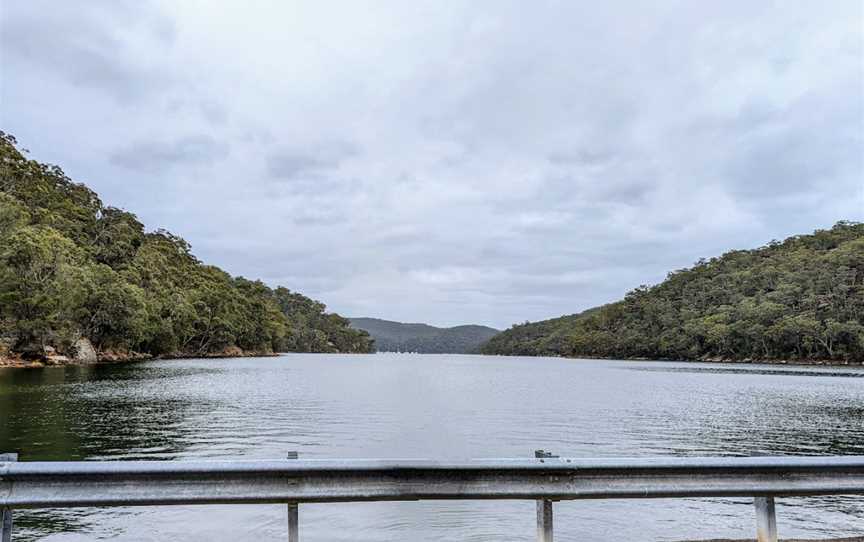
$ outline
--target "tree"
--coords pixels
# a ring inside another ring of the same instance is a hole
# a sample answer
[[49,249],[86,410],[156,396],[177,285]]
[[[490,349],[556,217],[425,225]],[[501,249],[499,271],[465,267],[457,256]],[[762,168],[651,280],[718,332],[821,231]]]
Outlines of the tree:
[[29,353],[41,352],[45,346],[53,343],[62,346],[68,344],[72,337],[72,300],[80,285],[74,280],[73,271],[77,253],[74,243],[50,227],[38,226],[23,226],[4,238],[0,253],[0,310],[4,319],[10,322],[16,334],[14,349],[20,352]]
[[260,281],[234,277],[195,258],[188,241],[163,229],[147,233],[133,213],[104,205],[96,194],[85,186],[74,182],[58,167],[31,160],[18,150],[14,137],[0,132],[0,340],[13,339],[15,350],[40,355],[48,345],[65,351],[80,335],[89,338],[99,349],[132,350],[158,355],[214,355],[241,350],[264,353],[279,350],[314,351],[370,351],[368,335],[349,328],[347,320],[325,312],[325,305],[280,287],[279,294]]
[[697,358],[827,360],[864,363],[861,329],[864,325],[864,225],[851,222],[838,222],[833,228],[797,236],[753,250],[736,250],[715,258],[699,260],[692,268],[674,271],[659,285],[640,287],[628,293],[622,301],[576,315],[513,327],[490,340],[482,349],[485,353],[690,359]]

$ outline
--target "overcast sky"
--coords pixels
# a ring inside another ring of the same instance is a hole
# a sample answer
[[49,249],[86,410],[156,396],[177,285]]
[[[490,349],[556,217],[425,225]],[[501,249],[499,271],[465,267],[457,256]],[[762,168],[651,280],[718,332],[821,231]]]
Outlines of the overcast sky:
[[415,1],[75,1],[2,0],[0,8],[0,128],[15,135],[33,158],[61,165],[69,175],[95,189],[106,203],[135,212],[151,230],[162,226],[190,241],[197,256],[230,272],[310,294],[342,314],[438,324],[482,323],[499,327],[574,312],[619,298],[634,286],[661,281],[667,272],[733,248],[748,248],[864,215],[864,17],[861,0],[801,1]]

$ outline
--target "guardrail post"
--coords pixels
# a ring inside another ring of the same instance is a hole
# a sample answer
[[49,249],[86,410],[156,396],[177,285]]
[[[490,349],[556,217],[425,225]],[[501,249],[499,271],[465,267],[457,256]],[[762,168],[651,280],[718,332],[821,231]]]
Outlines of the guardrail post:
[[[553,542],[553,500],[538,499],[536,502],[537,528],[537,542]],[[535,458],[548,458],[559,457],[549,452],[543,450],[535,450]]]
[[[299,508],[297,503],[288,503],[287,507],[288,517],[288,542],[299,542]],[[298,459],[298,452],[292,451],[287,453],[287,459]]]
[[766,497],[756,497],[754,501],[757,523],[757,542],[778,542],[778,536],[776,523],[775,502],[773,495]]
[[[0,508],[0,542],[11,542],[11,537],[13,526],[12,509],[3,507],[5,508]],[[0,463],[5,462],[17,462],[17,453],[6,453],[4,454],[0,454]]]

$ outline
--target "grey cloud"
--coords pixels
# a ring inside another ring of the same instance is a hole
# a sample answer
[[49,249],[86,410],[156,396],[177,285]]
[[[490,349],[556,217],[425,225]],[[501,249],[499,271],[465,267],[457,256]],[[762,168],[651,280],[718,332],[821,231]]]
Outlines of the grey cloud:
[[199,108],[203,116],[212,124],[224,124],[228,119],[228,113],[226,108],[221,104],[211,101],[204,101],[199,104]]
[[613,159],[616,155],[612,151],[588,150],[563,151],[556,151],[549,154],[548,159],[552,164],[570,166],[574,165],[593,166],[601,165]]
[[358,154],[357,150],[353,145],[343,142],[334,142],[318,145],[308,149],[282,148],[273,151],[267,159],[267,170],[272,179],[287,180],[305,179],[317,177],[324,173],[337,168],[345,160]]
[[294,179],[301,176],[307,175],[316,175],[331,168],[338,166],[338,161],[329,160],[318,157],[301,154],[291,151],[286,151],[273,154],[268,160],[268,171],[271,177],[278,179]]
[[132,170],[144,173],[163,173],[173,167],[183,165],[208,163],[225,157],[229,151],[228,145],[215,140],[212,136],[198,135],[185,137],[172,141],[157,140],[140,142],[114,152],[110,157],[110,161],[114,164]]
[[857,130],[843,128],[849,118],[864,119],[864,97],[850,101],[842,96],[832,95],[827,103],[823,100],[805,99],[785,112],[783,124],[778,121],[767,129],[745,131],[745,136],[739,138],[725,164],[724,173],[728,175],[731,189],[742,198],[775,198],[814,191],[849,171],[864,170],[864,125]]
[[164,17],[150,3],[126,1],[98,1],[85,3],[27,2],[28,6],[13,3],[5,6],[0,17],[0,46],[5,64],[16,63],[30,69],[39,69],[64,76],[72,85],[103,90],[119,100],[126,102],[137,99],[165,85],[169,75],[156,66],[142,68],[126,36],[133,27],[141,26],[153,45],[149,55],[155,55],[172,44],[176,33],[173,21]]
[[[320,2],[272,3],[255,11],[240,3],[215,3],[204,16],[186,3],[146,4],[133,2],[7,2],[0,14],[3,78],[0,93],[4,129],[18,136],[35,158],[60,164],[75,178],[91,184],[107,202],[134,210],[152,227],[165,227],[187,237],[201,257],[230,271],[318,296],[335,310],[444,324],[472,321],[498,326],[568,313],[613,300],[636,285],[662,280],[666,272],[733,248],[750,247],[846,219],[864,220],[864,64],[859,25],[864,13],[858,0],[837,0],[815,9],[803,2],[610,2],[496,2],[494,11],[481,3],[454,1],[428,9],[417,3],[383,0],[375,11],[347,1],[337,19]],[[148,183],[128,182],[119,168],[149,174]]]
[[290,218],[293,223],[298,226],[309,226],[330,227],[347,221],[347,217],[326,209],[311,208],[291,214]]
[[[229,120],[229,113],[225,105],[213,99],[202,96],[198,98],[185,98],[175,99],[170,102],[167,107],[167,111],[172,114],[178,114],[185,113],[187,114],[198,115],[205,120],[211,125],[223,125]],[[205,93],[192,90],[189,93],[194,96],[200,96]]]
[[728,162],[725,172],[733,183],[732,187],[736,195],[743,198],[776,198],[807,190],[827,179],[832,178],[844,161],[834,162],[820,158],[838,154],[836,148],[813,149],[812,144],[822,146],[820,142],[802,140],[796,137],[782,137],[753,142]]
[[[284,285],[307,295],[320,296],[324,292],[331,291],[346,283],[357,270],[338,254],[330,253],[320,248],[297,249],[290,246],[278,246],[272,245],[251,246],[247,239],[236,239],[236,243],[219,238],[206,240],[194,248],[194,253],[206,262],[243,261],[244,265],[240,274],[250,277],[260,278],[273,285]],[[281,233],[287,245],[291,238],[293,232],[287,231]]]

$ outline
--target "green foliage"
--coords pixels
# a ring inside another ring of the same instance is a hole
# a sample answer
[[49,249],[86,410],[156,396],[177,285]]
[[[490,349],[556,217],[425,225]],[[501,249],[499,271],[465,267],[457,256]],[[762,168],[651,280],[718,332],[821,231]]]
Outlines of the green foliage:
[[78,259],[75,244],[51,227],[26,225],[8,233],[3,237],[0,249],[0,316],[4,321],[4,329],[15,329],[14,349],[28,353],[51,343],[65,343],[69,336],[73,322],[71,298],[69,294],[75,287],[74,274],[75,264]]
[[289,324],[288,334],[285,338],[286,349],[297,351],[328,352],[374,352],[374,342],[367,332],[351,328],[349,320],[334,313],[326,313],[324,304],[279,286],[274,292],[277,303],[281,311],[288,316]]
[[492,354],[587,356],[623,358],[831,360],[841,362],[864,362],[864,223],[839,222],[833,228],[795,237],[754,250],[732,251],[720,257],[700,261],[693,268],[671,272],[665,281],[653,287],[640,287],[627,294],[624,300],[577,315],[515,326],[485,343],[482,352]]
[[481,344],[498,333],[495,329],[477,325],[466,325],[447,328],[439,328],[425,324],[396,322],[373,318],[350,318],[352,327],[368,332],[374,339],[377,350],[384,352],[452,353],[476,353]]
[[102,209],[96,224],[96,233],[93,241],[94,259],[99,262],[115,268],[123,268],[130,263],[144,243],[145,239],[144,227],[133,214],[113,207]]
[[16,139],[0,131],[0,339],[11,340],[15,352],[40,354],[47,345],[66,352],[83,335],[100,350],[133,351],[158,355],[210,355],[242,351],[263,353],[277,351],[333,352],[372,352],[372,341],[366,333],[350,328],[347,319],[326,312],[323,304],[283,288],[272,289],[261,282],[233,277],[216,267],[203,264],[192,254],[190,245],[181,238],[161,229],[148,234],[134,214],[104,205],[93,191],[70,180],[59,168],[28,160],[16,147]]
[[75,295],[70,297],[74,306],[75,322],[80,333],[102,348],[123,349],[128,346],[140,344],[143,338],[145,321],[145,292],[138,286],[125,281],[122,276],[107,265],[87,263],[75,273]]

